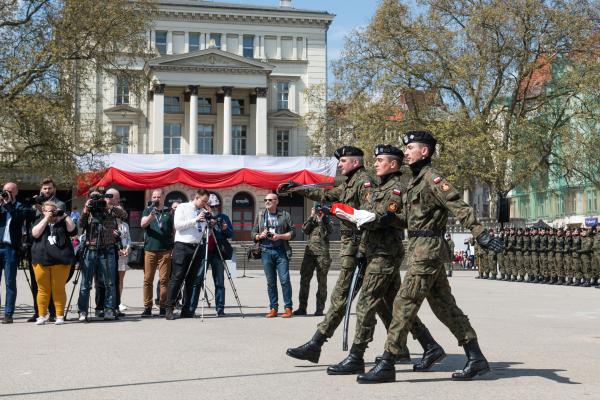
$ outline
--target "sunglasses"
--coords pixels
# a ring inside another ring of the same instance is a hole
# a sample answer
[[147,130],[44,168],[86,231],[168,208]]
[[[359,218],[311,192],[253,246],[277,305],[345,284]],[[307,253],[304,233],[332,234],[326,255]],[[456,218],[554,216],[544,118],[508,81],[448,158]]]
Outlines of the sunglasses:
[[270,202],[275,201],[278,199],[265,199],[264,202]]

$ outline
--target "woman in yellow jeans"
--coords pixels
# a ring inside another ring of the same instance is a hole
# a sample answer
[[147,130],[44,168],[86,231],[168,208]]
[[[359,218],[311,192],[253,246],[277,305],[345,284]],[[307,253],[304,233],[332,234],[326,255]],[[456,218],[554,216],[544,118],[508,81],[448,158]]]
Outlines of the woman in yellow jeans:
[[77,233],[77,228],[71,217],[58,208],[54,202],[48,201],[42,205],[42,213],[35,222],[32,231],[33,240],[32,249],[32,259],[33,267],[38,286],[37,302],[39,309],[39,316],[36,322],[38,326],[46,323],[48,319],[47,308],[52,294],[56,311],[56,325],[64,325],[64,309],[66,301],[65,286],[74,257],[74,251],[70,237]]

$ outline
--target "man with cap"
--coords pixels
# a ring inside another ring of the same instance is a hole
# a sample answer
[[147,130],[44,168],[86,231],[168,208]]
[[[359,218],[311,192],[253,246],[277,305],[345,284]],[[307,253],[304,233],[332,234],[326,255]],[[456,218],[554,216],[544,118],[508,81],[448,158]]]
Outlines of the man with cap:
[[481,246],[500,252],[504,246],[498,238],[492,238],[477,220],[473,209],[463,201],[459,192],[431,166],[431,158],[435,150],[436,140],[429,131],[410,131],[404,137],[405,150],[404,154],[412,173],[412,178],[403,197],[404,213],[408,228],[408,240],[409,264],[405,279],[395,298],[393,310],[393,319],[388,331],[384,354],[376,365],[368,372],[357,377],[358,383],[378,383],[395,381],[396,377],[394,358],[406,344],[407,337],[422,303],[426,298],[434,313],[451,331],[465,350],[468,360],[463,370],[452,375],[453,380],[469,380],[476,376],[489,371],[489,366],[479,347],[476,334],[467,317],[456,304],[449,285],[444,268],[448,255],[446,244],[443,237],[450,211],[471,232]]
[[582,276],[583,278],[582,269],[581,258],[582,242],[579,228],[575,228],[572,233],[572,245],[571,252],[572,250],[571,256],[573,280],[570,285],[577,286],[581,286]]
[[320,203],[316,203],[311,210],[311,214],[302,227],[302,231],[307,237],[307,242],[300,270],[299,308],[293,312],[294,315],[306,315],[308,298],[310,290],[310,282],[316,269],[318,289],[316,295],[316,307],[315,316],[323,316],[327,293],[327,276],[331,263],[331,259],[329,249],[329,236],[333,230],[332,223],[329,216],[324,214]]
[[[403,154],[401,150],[391,145],[377,145],[374,150],[375,160],[374,167],[377,177],[377,184],[369,188],[361,200],[360,208],[373,216],[372,220],[359,226],[364,232],[360,246],[360,252],[364,254],[367,260],[362,288],[356,306],[356,327],[354,340],[348,356],[341,362],[328,368],[327,373],[331,375],[345,375],[365,372],[364,353],[368,345],[372,341],[376,323],[376,313],[385,316],[382,320],[387,330],[392,318],[393,302],[401,283],[400,276],[400,265],[404,257],[403,234],[406,222],[403,216],[402,195],[405,191],[407,180],[400,171]],[[409,330],[424,348],[423,361],[412,367],[416,371],[428,370],[432,363],[444,357],[445,353],[417,316]],[[348,217],[348,210],[352,213],[356,211],[342,206],[343,213],[335,213],[342,219]],[[404,356],[410,360],[405,343],[397,354]],[[333,213],[338,205],[334,204]]]
[[446,234],[445,238],[448,245],[448,246],[450,261],[446,263],[446,269],[447,275],[448,277],[452,277],[453,269],[453,265],[455,246],[450,233],[446,233]]

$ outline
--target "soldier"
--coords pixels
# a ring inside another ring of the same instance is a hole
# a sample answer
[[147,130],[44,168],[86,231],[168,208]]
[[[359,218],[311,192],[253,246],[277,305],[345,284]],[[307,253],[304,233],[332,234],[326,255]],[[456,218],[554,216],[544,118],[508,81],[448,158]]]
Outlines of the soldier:
[[473,243],[474,254],[475,266],[477,269],[478,273],[475,279],[483,279],[483,275],[482,250],[478,243],[472,239]]
[[512,269],[515,261],[514,254],[514,247],[516,244],[515,236],[515,232],[514,228],[510,228],[508,236],[506,241],[507,247],[505,247],[506,255],[506,270],[507,276],[506,280],[508,281],[512,280],[511,277]]
[[515,282],[517,279],[517,262],[518,264],[517,254],[520,250],[519,245],[518,247],[519,241],[518,243],[519,238],[517,229],[511,228],[510,247],[510,259],[511,261],[509,266],[510,280]]
[[310,282],[316,269],[318,287],[316,295],[316,307],[315,316],[322,316],[326,300],[327,292],[327,276],[331,263],[331,259],[329,251],[329,236],[333,230],[332,224],[329,216],[324,215],[320,203],[316,203],[311,210],[311,214],[302,226],[302,230],[308,237],[303,259],[300,270],[300,278],[299,305],[298,309],[293,312],[294,315],[306,315],[307,304],[310,288]]
[[[487,257],[487,263],[488,273],[489,279],[494,280],[498,279],[497,278],[497,259],[496,252],[489,249],[486,249]],[[493,229],[489,229],[489,233],[491,238],[495,237],[495,234]]]
[[596,225],[593,230],[593,257],[592,261],[593,277],[591,284],[593,284],[594,279],[596,283],[596,288],[600,288],[600,234],[598,231],[598,226]]
[[539,273],[538,277],[539,283],[547,283],[547,278],[549,277],[549,273],[547,260],[548,238],[545,228],[540,228],[539,233],[540,237],[539,256]]
[[527,280],[526,275],[531,277],[531,243],[530,228],[525,228],[523,232],[523,270],[522,274],[518,280],[520,282],[526,282]]
[[573,241],[572,230],[566,227],[565,234],[565,241],[563,262],[565,267],[565,273],[566,277],[565,281],[565,285],[572,285],[573,269],[573,261],[572,263],[573,257],[572,258],[573,250]]
[[468,319],[458,307],[452,295],[444,267],[448,252],[442,234],[446,227],[449,212],[456,216],[465,227],[469,229],[482,247],[502,250],[502,242],[496,238],[492,239],[478,221],[472,208],[462,201],[461,196],[440,174],[431,167],[431,157],[435,149],[436,139],[427,131],[413,131],[406,134],[403,140],[406,146],[404,154],[409,163],[413,177],[403,197],[408,228],[409,248],[409,264],[405,279],[395,298],[393,312],[394,317],[388,331],[384,354],[375,366],[367,373],[359,375],[357,379],[358,383],[378,383],[395,381],[394,357],[401,352],[410,329],[422,303],[426,298],[435,315],[451,330],[465,350],[468,360],[463,371],[452,374],[452,380],[469,380],[476,376],[489,371],[489,366],[478,345],[477,336]]
[[480,259],[481,269],[483,273],[482,279],[489,279],[490,277],[490,271],[491,273],[490,267],[488,251],[487,249],[480,246],[479,247]]
[[557,230],[556,238],[555,251],[555,266],[557,277],[556,285],[564,285],[565,271],[564,257],[565,255],[565,241],[564,230],[565,229],[561,228]]
[[586,287],[590,287],[590,282],[592,279],[592,264],[593,238],[590,234],[590,229],[585,227],[584,227],[581,233],[581,250],[579,251],[582,269],[584,280],[582,286]]
[[549,277],[547,283],[552,285],[556,284],[558,280],[557,278],[558,274],[557,273],[555,260],[556,240],[556,230],[556,228],[548,229],[547,257],[547,261],[549,273]]
[[[501,280],[505,280],[506,273],[505,256],[505,251],[504,251],[497,253],[497,260],[499,273],[500,275],[498,279]],[[505,245],[506,241],[506,228],[499,231],[499,238]]]
[[532,239],[531,256],[532,270],[533,276],[529,278],[529,282],[534,283],[539,283],[540,261],[540,245],[541,237],[538,232],[538,229],[534,227],[531,232],[532,232]]
[[[401,194],[405,192],[406,184],[402,182],[400,170],[403,155],[400,149],[390,145],[377,145],[374,150],[376,159],[374,166],[378,180],[377,185],[369,189],[361,201],[360,208],[374,214],[374,221],[360,225],[364,232],[361,242],[361,253],[365,255],[367,262],[362,286],[356,306],[356,327],[354,340],[348,356],[341,362],[328,368],[327,373],[331,375],[344,375],[364,372],[364,353],[368,345],[372,341],[376,323],[375,315],[378,309],[392,310],[394,298],[400,286],[400,275],[399,268],[404,255],[404,248],[402,242],[403,231],[407,223],[402,217],[402,207]],[[425,350],[429,351],[427,345],[435,345],[437,349],[443,351],[431,337],[429,332],[417,317],[410,330],[415,338],[431,338],[427,343],[422,343]],[[404,345],[399,354],[408,354],[408,350]],[[384,320],[384,325],[388,328],[390,320]],[[446,354],[438,354],[438,359]]]
[[516,244],[514,249],[515,251],[515,263],[512,272],[513,278],[514,276],[516,281],[522,282],[523,268],[524,263],[523,260],[524,256],[523,255],[524,237],[522,228],[518,228],[516,232]]
[[446,267],[447,277],[452,277],[453,269],[453,263],[455,255],[454,253],[455,249],[455,245],[453,241],[450,233],[446,233],[446,241],[448,245],[450,261],[446,263]]
[[581,240],[579,227],[573,230],[572,235],[573,242],[572,245],[572,251],[571,255],[572,259],[572,266],[573,280],[570,285],[577,286],[581,286],[582,277],[583,277],[582,273],[581,256],[582,242]]

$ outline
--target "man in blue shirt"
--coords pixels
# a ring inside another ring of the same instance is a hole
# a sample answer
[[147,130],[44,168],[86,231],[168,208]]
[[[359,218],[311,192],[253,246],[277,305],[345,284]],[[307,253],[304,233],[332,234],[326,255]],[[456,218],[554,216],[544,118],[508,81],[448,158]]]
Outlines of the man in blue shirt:
[[[214,285],[215,287],[215,304],[216,312],[218,317],[224,316],[225,297],[224,274],[224,265],[217,247],[225,241],[233,237],[233,227],[230,219],[227,215],[220,212],[220,203],[218,197],[214,194],[210,194],[208,203],[214,218],[209,220],[210,227],[215,236],[209,235],[208,242],[208,263],[206,267],[211,266]],[[201,261],[192,291],[190,307],[185,314],[183,312],[181,317],[193,317],[196,308],[198,304],[200,292],[204,282],[204,263],[206,239],[204,237],[203,244],[199,250]]]

